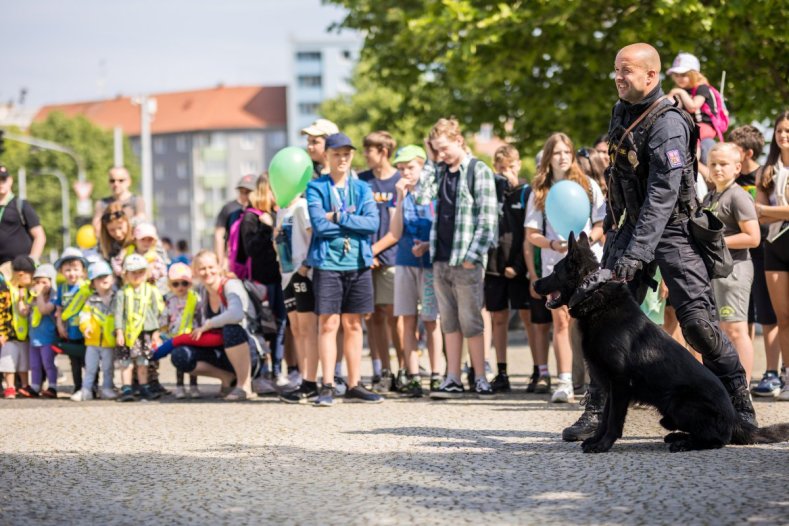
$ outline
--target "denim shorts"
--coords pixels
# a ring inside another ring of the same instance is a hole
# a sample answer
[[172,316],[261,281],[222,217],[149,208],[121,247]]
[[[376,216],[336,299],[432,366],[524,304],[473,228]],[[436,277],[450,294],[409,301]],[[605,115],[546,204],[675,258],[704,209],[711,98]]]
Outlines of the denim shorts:
[[484,271],[481,265],[476,264],[473,269],[467,269],[462,266],[451,266],[446,262],[435,262],[433,266],[434,286],[438,301],[439,311],[443,333],[461,332],[464,337],[469,338],[482,334],[484,327],[481,311],[484,305],[484,282],[483,275]]
[[313,280],[315,299],[315,311],[317,315],[340,314],[365,314],[373,312],[374,308],[373,300],[374,298],[372,276],[372,271],[368,269],[345,271],[314,269]]

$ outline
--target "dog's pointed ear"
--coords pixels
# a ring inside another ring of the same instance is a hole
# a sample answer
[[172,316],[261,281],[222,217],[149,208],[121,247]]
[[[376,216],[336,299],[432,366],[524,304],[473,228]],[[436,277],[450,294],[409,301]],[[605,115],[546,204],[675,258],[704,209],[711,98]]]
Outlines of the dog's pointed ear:
[[568,241],[568,251],[572,250],[576,244],[576,240],[575,235],[573,231],[571,231],[570,234]]
[[579,242],[582,246],[589,247],[590,247],[589,237],[585,231],[582,231],[579,236]]

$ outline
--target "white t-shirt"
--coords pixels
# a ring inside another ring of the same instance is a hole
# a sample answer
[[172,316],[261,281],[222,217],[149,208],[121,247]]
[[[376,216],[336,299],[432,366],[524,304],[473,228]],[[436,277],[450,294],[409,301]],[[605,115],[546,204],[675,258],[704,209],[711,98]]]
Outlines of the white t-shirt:
[[282,273],[282,287],[286,288],[294,274],[307,259],[311,238],[311,225],[308,212],[307,200],[303,196],[286,208],[280,208],[277,212],[276,222],[278,233],[276,240],[276,245]]
[[[593,179],[588,179],[592,190],[593,201],[591,205],[591,219],[587,221],[583,231],[590,235],[593,223],[604,221],[606,210],[606,204],[604,196],[598,184]],[[537,209],[534,203],[535,195],[533,191],[528,198],[524,228],[531,228],[543,233],[543,220],[547,218],[542,210]],[[561,253],[547,248],[541,248],[542,276],[546,276],[553,272],[554,265],[566,256],[566,252]],[[567,241],[556,233],[548,220],[544,230],[546,239]],[[599,262],[602,258],[603,245],[598,241],[591,247]]]

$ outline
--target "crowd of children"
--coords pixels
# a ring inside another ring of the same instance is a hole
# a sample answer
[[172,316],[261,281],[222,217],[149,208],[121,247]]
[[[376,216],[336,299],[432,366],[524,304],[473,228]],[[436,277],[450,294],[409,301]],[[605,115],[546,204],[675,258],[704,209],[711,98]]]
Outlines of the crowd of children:
[[[267,174],[248,184],[249,200],[229,231],[239,245],[197,254],[193,268],[182,262],[170,263],[153,224],[131,220],[120,203],[110,203],[101,215],[99,252],[67,248],[53,265],[38,265],[26,255],[13,259],[13,276],[0,282],[0,365],[7,397],[57,397],[56,353],[69,356],[74,389],[71,400],[154,400],[168,392],[158,380],[158,359],[172,352],[177,371],[175,398],[201,397],[196,378],[200,373],[219,378],[228,400],[247,399],[253,393],[277,393],[283,402],[332,406],[336,397],[370,403],[381,403],[383,393],[393,391],[412,397],[424,396],[418,346],[424,336],[428,353],[430,398],[458,398],[468,390],[481,397],[512,390],[507,369],[507,332],[511,310],[517,310],[527,334],[535,367],[526,392],[551,394],[551,402],[570,402],[586,381],[577,342],[572,342],[568,309],[548,310],[529,282],[548,273],[567,250],[567,240],[555,230],[546,214],[546,195],[557,181],[574,180],[587,194],[591,207],[585,230],[599,256],[602,250],[607,187],[601,173],[608,161],[605,147],[576,150],[568,134],[555,133],[544,143],[531,184],[519,180],[520,158],[514,146],[501,146],[493,157],[493,170],[471,154],[455,119],[440,119],[422,146],[411,144],[398,149],[394,137],[382,130],[364,138],[364,157],[370,170],[357,175],[351,168],[357,147],[331,123],[322,119],[301,132],[307,136],[316,174],[303,193],[285,207],[275,207]],[[763,324],[768,371],[752,392],[789,401],[789,231],[789,113],[777,119],[765,167],[756,163],[765,141],[757,129],[745,125],[730,133],[728,142],[714,141],[711,132],[703,136],[707,181],[699,183],[704,205],[720,218],[735,265],[731,276],[713,281],[722,327],[735,346],[750,382],[753,360],[753,322]],[[669,70],[679,88],[693,93],[676,97],[692,111],[713,97],[709,90],[699,90],[698,64],[684,57]],[[365,325],[372,359],[372,379],[362,383],[361,365]],[[270,356],[260,365],[249,333],[260,330]],[[552,391],[548,360],[551,332],[559,377]],[[228,266],[248,281],[262,283],[262,302],[248,284],[221,270]],[[496,374],[489,383],[485,356],[489,347],[495,348]],[[462,382],[464,343],[471,359]],[[666,330],[672,332],[669,306],[665,315]],[[207,341],[212,351],[194,351]],[[395,367],[391,364],[390,345],[396,350]]]

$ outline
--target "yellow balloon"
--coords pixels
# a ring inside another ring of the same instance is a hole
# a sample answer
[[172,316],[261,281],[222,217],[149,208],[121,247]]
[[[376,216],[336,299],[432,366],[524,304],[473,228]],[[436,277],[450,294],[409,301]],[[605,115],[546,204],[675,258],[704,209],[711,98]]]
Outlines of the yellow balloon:
[[87,224],[80,227],[77,232],[76,237],[76,241],[79,248],[84,250],[92,248],[96,246],[97,242],[96,234],[92,225]]

